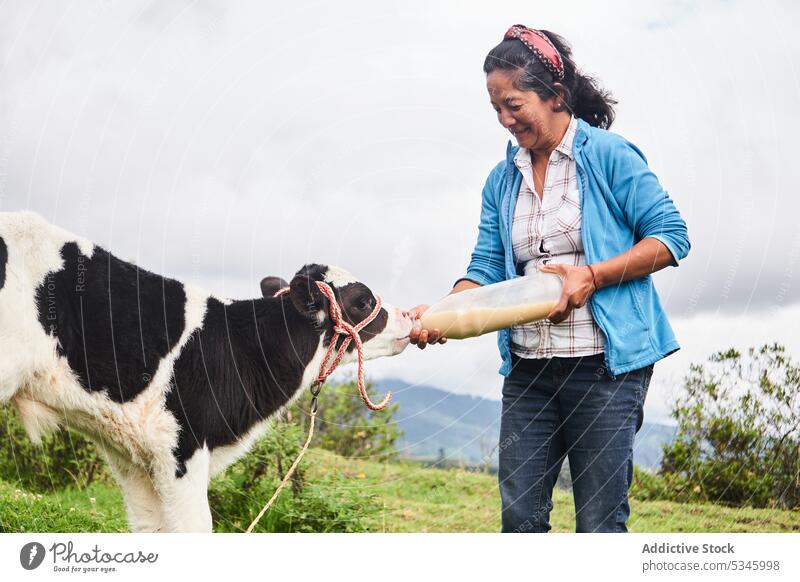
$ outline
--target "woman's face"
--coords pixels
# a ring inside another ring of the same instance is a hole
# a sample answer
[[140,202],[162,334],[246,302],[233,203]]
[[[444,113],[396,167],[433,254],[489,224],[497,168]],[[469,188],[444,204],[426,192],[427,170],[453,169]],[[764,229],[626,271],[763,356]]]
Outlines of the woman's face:
[[497,113],[498,121],[514,135],[520,147],[536,150],[546,150],[554,148],[559,143],[550,128],[553,127],[553,117],[557,114],[553,110],[554,98],[543,101],[535,92],[518,90],[513,82],[520,73],[516,71],[497,70],[490,72],[487,78],[487,88],[492,106]]

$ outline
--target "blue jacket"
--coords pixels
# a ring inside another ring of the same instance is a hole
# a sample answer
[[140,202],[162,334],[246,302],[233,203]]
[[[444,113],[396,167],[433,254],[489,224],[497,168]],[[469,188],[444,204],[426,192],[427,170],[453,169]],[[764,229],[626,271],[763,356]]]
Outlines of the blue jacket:
[[[580,118],[572,147],[577,168],[582,214],[581,233],[587,262],[591,264],[609,259],[627,251],[642,238],[651,237],[661,241],[672,253],[675,267],[688,253],[690,246],[686,225],[670,198],[650,169],[642,152],[619,135],[592,127]],[[679,348],[650,276],[597,290],[590,299],[591,313],[606,339],[605,360],[611,375],[617,375],[654,363]],[[506,157],[490,174],[484,187],[478,237],[465,278],[483,285],[519,277],[513,257],[510,226],[522,177],[513,160],[518,149],[509,142]],[[507,375],[511,372],[510,329],[498,331],[498,343],[502,359],[500,374]]]

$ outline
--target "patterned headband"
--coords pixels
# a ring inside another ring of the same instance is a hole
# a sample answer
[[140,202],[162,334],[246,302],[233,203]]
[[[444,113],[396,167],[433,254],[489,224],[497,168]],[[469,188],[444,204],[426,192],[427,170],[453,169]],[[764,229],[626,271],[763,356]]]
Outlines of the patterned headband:
[[533,52],[540,62],[554,75],[561,81],[564,77],[564,68],[562,59],[557,49],[547,37],[541,31],[528,28],[523,25],[513,25],[504,35],[504,40],[514,38],[520,40],[529,50]]

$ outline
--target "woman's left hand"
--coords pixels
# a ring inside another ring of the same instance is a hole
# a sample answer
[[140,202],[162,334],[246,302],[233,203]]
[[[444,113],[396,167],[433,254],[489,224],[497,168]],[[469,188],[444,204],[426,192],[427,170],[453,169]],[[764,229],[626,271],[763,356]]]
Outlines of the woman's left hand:
[[555,274],[561,277],[563,284],[562,293],[559,301],[547,316],[552,323],[560,323],[568,318],[573,309],[583,307],[596,289],[591,270],[586,266],[576,266],[561,264],[547,264],[537,268],[542,272]]

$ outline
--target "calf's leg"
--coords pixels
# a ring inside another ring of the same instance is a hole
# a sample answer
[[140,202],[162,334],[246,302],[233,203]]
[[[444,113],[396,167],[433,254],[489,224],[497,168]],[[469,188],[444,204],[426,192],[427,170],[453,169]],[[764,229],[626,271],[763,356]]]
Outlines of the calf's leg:
[[157,493],[151,477],[141,468],[109,458],[109,463],[115,477],[122,489],[127,509],[129,525],[132,532],[143,533],[151,533],[165,531],[165,519],[162,509],[162,501]]
[[210,455],[208,449],[203,448],[197,450],[193,456],[186,462],[186,472],[179,478],[174,472],[164,473],[156,481],[156,486],[162,502],[162,509],[165,516],[168,531],[177,532],[212,532],[212,520],[208,500],[209,464]]

